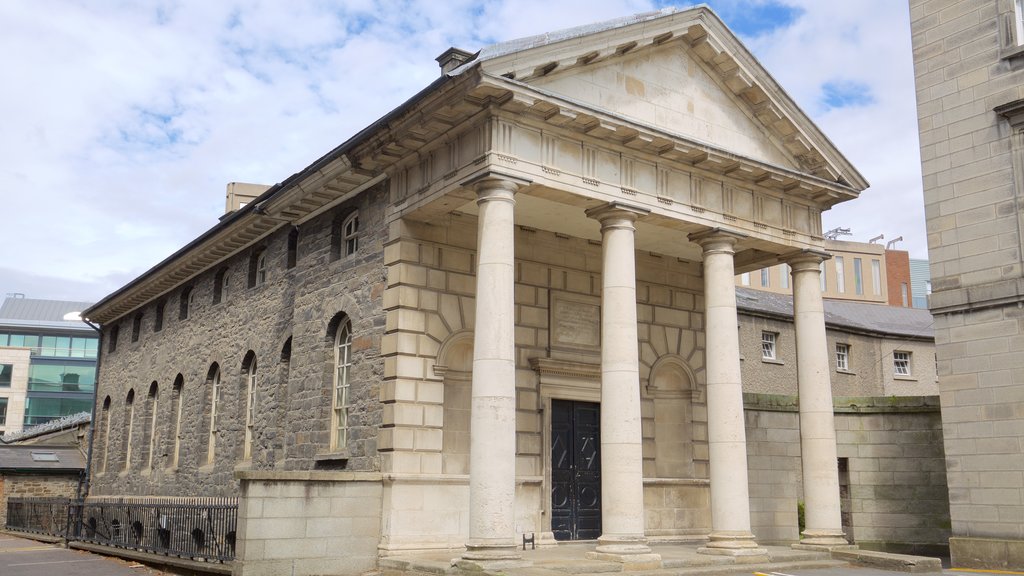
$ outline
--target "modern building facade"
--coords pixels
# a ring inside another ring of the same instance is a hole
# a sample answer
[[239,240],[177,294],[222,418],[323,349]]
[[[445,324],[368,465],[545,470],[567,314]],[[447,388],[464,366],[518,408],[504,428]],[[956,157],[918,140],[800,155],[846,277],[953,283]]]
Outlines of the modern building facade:
[[80,320],[79,314],[92,303],[33,299],[10,294],[0,308],[0,416],[0,432],[8,433],[76,413],[90,411],[93,403],[96,372],[98,337],[96,332]]
[[1019,1],[911,0],[910,4],[932,291],[928,301],[934,317],[952,520],[951,552],[955,566],[1021,570],[1024,566],[1024,284],[1024,36],[1024,8]]
[[[866,542],[891,540],[894,518],[883,517],[863,499],[885,494],[900,522],[937,523],[902,542],[940,542],[943,513],[944,475],[937,452],[938,414],[926,397],[934,379],[924,327],[865,326],[822,303],[820,211],[857,196],[868,184],[708,8],[651,13],[492,46],[474,54],[452,48],[439,58],[443,76],[407,102],[309,166],[230,213],[190,244],[85,312],[103,331],[91,495],[240,496],[236,574],[358,572],[375,569],[378,557],[414,550],[454,550],[465,566],[517,560],[520,536],[533,533],[542,546],[562,540],[593,540],[592,556],[638,567],[662,565],[650,541],[702,541],[702,553],[762,558],[766,541],[825,547],[848,545],[851,530]],[[734,276],[782,263],[791,267],[792,299],[738,302]],[[837,417],[833,376],[853,402]],[[846,501],[842,495],[853,483],[872,484]],[[802,535],[797,524],[798,500],[807,512]],[[875,370],[879,381],[867,386],[856,383]]]

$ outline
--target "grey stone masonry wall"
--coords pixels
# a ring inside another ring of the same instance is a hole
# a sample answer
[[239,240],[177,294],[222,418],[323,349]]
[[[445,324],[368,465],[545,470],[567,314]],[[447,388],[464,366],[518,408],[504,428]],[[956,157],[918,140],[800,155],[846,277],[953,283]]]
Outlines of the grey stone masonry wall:
[[1024,38],[1017,29],[1024,16],[1015,0],[910,0],[922,167],[932,284],[929,306],[936,319],[936,339],[952,522],[951,552],[954,566],[1024,569],[1024,328],[1021,309],[1024,301],[1024,117]]
[[6,524],[8,499],[12,497],[34,497],[41,498],[74,497],[78,486],[78,474],[0,474],[0,529]]
[[[186,319],[181,316],[182,287],[164,296],[162,326],[156,331],[156,300],[104,327],[101,372],[99,376],[92,495],[227,496],[239,493],[233,474],[238,469],[310,470],[314,468],[379,471],[376,437],[381,419],[379,384],[384,370],[379,347],[384,325],[382,301],[385,273],[383,265],[385,186],[379,186],[299,226],[294,266],[289,267],[288,238],[293,227],[284,225],[253,247],[198,275],[188,284],[193,294]],[[330,436],[334,335],[341,314],[350,318],[353,334],[348,443],[331,453]],[[246,372],[250,352],[256,357],[257,373],[251,459],[243,459],[246,405]],[[336,248],[341,221],[358,209],[360,224],[359,249],[347,257]],[[221,386],[213,463],[208,463],[212,385],[210,376],[215,366],[220,368]],[[253,262],[257,250],[266,250],[266,281],[256,286]],[[227,275],[227,290],[218,296],[215,284],[222,272]],[[133,321],[139,311],[142,315],[140,335],[133,343]],[[116,350],[111,351],[110,335],[113,325],[120,326]],[[181,375],[181,423],[178,427],[178,392],[173,385]],[[155,421],[150,390],[153,382],[157,387]],[[129,428],[131,432],[131,461],[125,468]],[[129,391],[135,391],[132,410],[125,405]]]
[[[846,528],[854,543],[864,548],[908,552],[932,553],[945,546],[950,526],[940,418],[935,397],[835,397],[838,458],[842,461],[840,482]],[[759,543],[790,543],[798,539],[798,502],[802,499],[799,419],[796,396],[745,394],[752,526]]]

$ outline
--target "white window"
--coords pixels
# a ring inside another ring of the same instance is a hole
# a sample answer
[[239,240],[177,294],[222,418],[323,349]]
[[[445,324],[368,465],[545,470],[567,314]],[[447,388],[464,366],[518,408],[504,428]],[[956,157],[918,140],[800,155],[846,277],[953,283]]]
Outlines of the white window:
[[762,268],[761,271],[761,287],[770,287],[770,268]]
[[896,351],[893,353],[894,369],[894,374],[898,376],[909,376],[912,374],[911,369],[911,352]]
[[261,285],[265,283],[266,279],[266,251],[262,251],[256,256],[255,267],[255,285]]
[[784,264],[780,266],[780,286],[784,289],[788,289],[791,272],[791,268],[788,264]]
[[903,307],[907,307],[909,303],[908,300],[909,300],[908,291],[908,287],[907,283],[901,283],[900,290],[901,288],[901,301]]
[[858,258],[854,258],[854,266],[855,288],[855,292],[858,296],[863,294],[863,280],[862,259]]
[[873,295],[881,295],[881,282],[880,261],[876,259],[872,259],[872,285]]
[[221,392],[221,374],[218,366],[214,366],[209,382],[210,386],[210,421],[206,464],[213,464],[215,458],[216,440],[218,432],[218,414]]
[[1015,0],[1014,4],[1015,20],[1016,41],[1017,45],[1024,45],[1024,0]]
[[776,349],[777,333],[766,331],[762,331],[762,358],[768,360],[776,360]]
[[243,459],[251,459],[254,422],[255,399],[257,380],[257,365],[256,358],[253,357],[248,369],[247,376],[246,409],[244,446],[243,453]]
[[839,293],[845,293],[845,281],[844,258],[840,256],[835,257],[837,291]]
[[823,293],[827,291],[827,283],[826,266],[824,261],[822,261],[819,266],[819,270],[820,286]]
[[357,212],[347,217],[342,226],[342,238],[343,252],[346,256],[355,253],[358,249],[359,216]]
[[836,366],[838,371],[849,371],[849,354],[850,348],[848,344],[842,343],[836,343]]
[[747,273],[745,273],[741,274],[741,285],[745,286],[749,286],[750,284],[750,275],[748,271]]
[[352,365],[351,352],[351,328],[350,324],[346,319],[338,329],[335,345],[333,394],[332,407],[332,427],[331,446],[332,450],[344,448],[347,441],[347,435],[349,408],[350,369]]

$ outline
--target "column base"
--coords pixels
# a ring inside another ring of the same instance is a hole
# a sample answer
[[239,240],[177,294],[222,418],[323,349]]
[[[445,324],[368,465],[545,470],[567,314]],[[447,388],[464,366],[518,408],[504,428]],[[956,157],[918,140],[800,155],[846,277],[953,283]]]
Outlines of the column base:
[[808,550],[856,549],[858,547],[850,544],[846,539],[845,535],[842,531],[817,529],[806,530],[801,534],[802,538],[799,542],[790,546],[795,549]]
[[697,552],[703,554],[730,556],[735,557],[738,563],[752,563],[768,561],[768,550],[758,546],[752,533],[745,531],[717,531],[710,534],[710,542],[704,547],[698,548]]
[[460,560],[476,562],[515,561],[521,560],[522,555],[519,549],[515,544],[501,543],[466,543],[466,550],[462,555]]
[[617,536],[611,537],[601,536],[595,549],[586,553],[588,559],[622,564],[622,571],[652,570],[662,568],[661,558],[660,554],[652,553],[645,537],[641,536],[633,537],[625,537]]

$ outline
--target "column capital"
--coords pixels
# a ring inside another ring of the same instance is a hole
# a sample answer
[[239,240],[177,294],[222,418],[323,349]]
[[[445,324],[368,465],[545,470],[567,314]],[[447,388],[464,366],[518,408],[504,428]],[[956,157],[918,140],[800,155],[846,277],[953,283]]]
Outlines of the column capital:
[[823,251],[812,249],[802,249],[802,250],[784,255],[781,260],[786,263],[792,268],[794,272],[806,270],[819,270],[822,262],[832,258],[832,255]]
[[730,253],[734,253],[734,247],[737,242],[748,237],[746,234],[717,227],[706,230],[689,234],[688,238],[692,242],[701,246],[706,254],[711,251],[724,251]]
[[496,199],[511,201],[513,196],[520,188],[532,184],[529,180],[494,171],[488,171],[477,175],[461,183],[465,187],[476,191],[478,202]]
[[619,202],[613,201],[585,211],[587,217],[599,221],[602,225],[602,231],[607,228],[618,227],[624,227],[633,228],[633,223],[640,217],[649,214],[651,210],[641,207],[634,206]]

